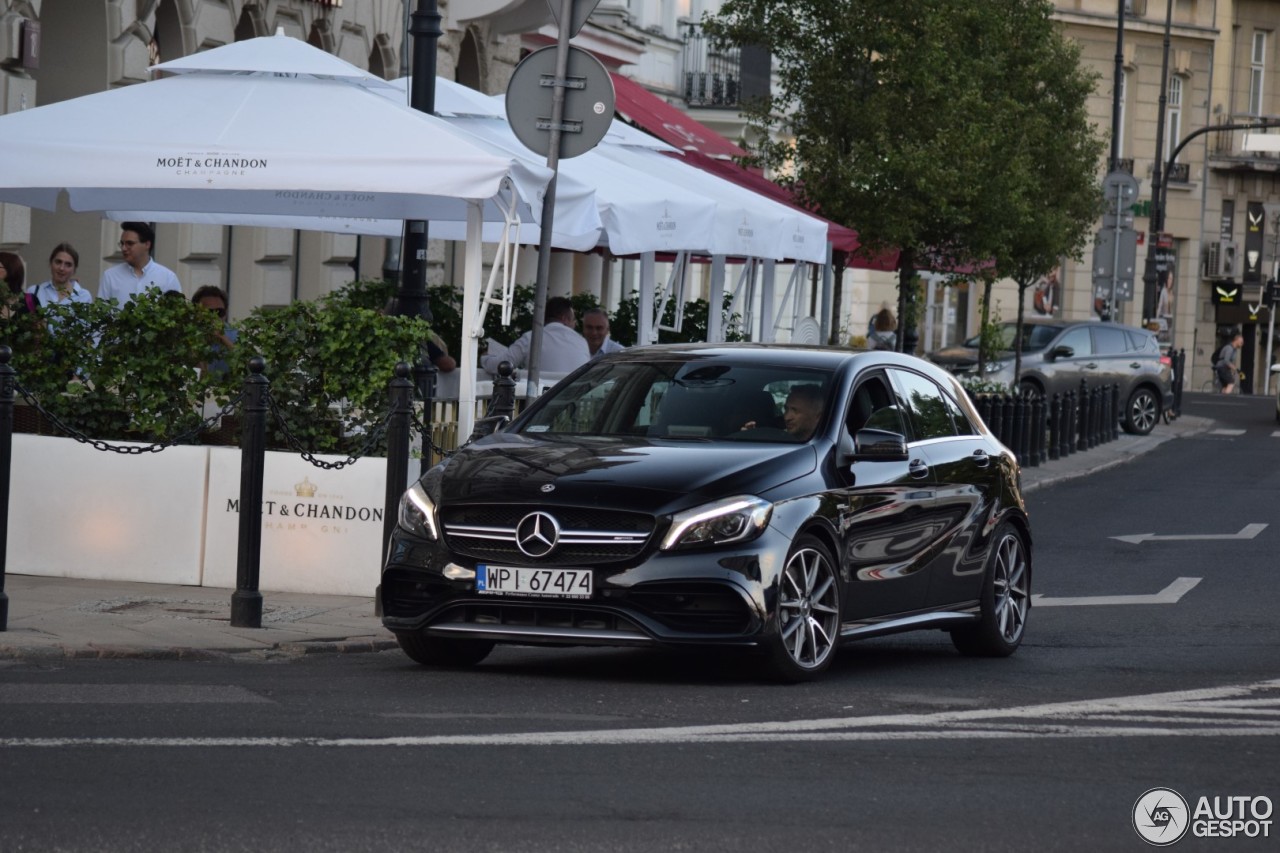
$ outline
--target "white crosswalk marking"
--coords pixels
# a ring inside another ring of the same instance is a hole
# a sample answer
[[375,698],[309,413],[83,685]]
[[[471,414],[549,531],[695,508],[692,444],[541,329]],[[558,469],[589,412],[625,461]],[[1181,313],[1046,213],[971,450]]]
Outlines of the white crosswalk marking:
[[1280,737],[1280,683],[1279,679],[1235,686],[1005,708],[752,723],[629,729],[462,735],[405,736],[374,738],[248,737],[222,738],[0,738],[0,748],[81,747],[308,747],[568,746],[815,741],[899,741],[983,739],[1134,737]]

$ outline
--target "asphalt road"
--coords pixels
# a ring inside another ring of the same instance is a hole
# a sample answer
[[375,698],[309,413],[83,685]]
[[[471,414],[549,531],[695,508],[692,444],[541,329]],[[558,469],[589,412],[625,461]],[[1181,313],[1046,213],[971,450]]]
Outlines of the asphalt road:
[[[750,662],[730,655],[676,655],[624,650],[501,649],[473,672],[430,671],[395,652],[255,662],[89,661],[9,663],[0,671],[0,851],[399,851],[1147,850],[1133,826],[1135,802],[1149,789],[1168,786],[1189,802],[1252,809],[1280,800],[1280,602],[1275,575],[1280,536],[1280,437],[1271,399],[1191,397],[1186,409],[1219,420],[1215,431],[1171,441],[1131,463],[1032,493],[1037,601],[1023,649],[1010,660],[968,660],[955,654],[945,634],[934,632],[868,641],[844,650],[825,681],[786,687],[758,679]],[[1276,849],[1277,826],[1267,825],[1268,837],[1197,838],[1195,820],[1177,850]]]

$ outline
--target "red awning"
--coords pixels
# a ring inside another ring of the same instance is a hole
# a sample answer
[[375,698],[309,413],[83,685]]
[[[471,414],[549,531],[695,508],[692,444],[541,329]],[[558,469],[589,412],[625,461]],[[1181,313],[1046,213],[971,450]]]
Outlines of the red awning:
[[615,73],[611,73],[615,89],[617,114],[677,148],[688,151],[694,151],[714,157],[743,157],[746,152],[718,133],[695,120],[633,81]]
[[[822,218],[798,205],[789,190],[731,161],[708,157],[697,152],[689,151],[682,156],[684,161],[774,200],[800,210],[818,219]],[[891,271],[897,268],[897,252],[888,252],[870,259],[856,253],[861,245],[857,232],[839,224],[825,220],[828,224],[828,238],[834,250],[845,252],[847,256],[846,267]]]

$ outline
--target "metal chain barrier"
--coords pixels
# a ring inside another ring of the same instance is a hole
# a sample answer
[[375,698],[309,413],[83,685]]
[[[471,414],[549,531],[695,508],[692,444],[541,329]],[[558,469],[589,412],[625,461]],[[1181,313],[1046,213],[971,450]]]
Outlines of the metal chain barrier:
[[447,450],[437,444],[432,440],[428,439],[429,432],[427,427],[419,417],[416,407],[411,414],[411,426],[421,435],[431,451],[442,458],[449,458],[457,452],[457,449],[453,450]]
[[244,396],[243,391],[230,400],[220,411],[196,424],[190,429],[164,442],[157,442],[141,446],[122,446],[99,439],[93,439],[62,421],[58,416],[43,407],[38,399],[15,379],[14,384],[15,389],[26,402],[47,418],[57,430],[81,443],[86,444],[97,450],[114,452],[129,455],[141,455],[147,453],[158,453],[170,447],[194,443],[201,433],[218,425],[222,418],[231,414],[237,409]]
[[287,420],[268,389],[265,396],[271,412],[272,412],[288,446],[312,465],[323,470],[340,470],[369,455],[382,439],[391,416],[389,411],[369,432],[365,442],[355,452],[344,460],[333,462],[328,462],[319,459],[304,447],[289,429]]

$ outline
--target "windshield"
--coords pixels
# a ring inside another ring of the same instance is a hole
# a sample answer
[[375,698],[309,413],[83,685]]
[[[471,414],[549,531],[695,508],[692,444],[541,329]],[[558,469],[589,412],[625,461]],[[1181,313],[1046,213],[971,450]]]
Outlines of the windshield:
[[[1026,352],[1043,350],[1063,329],[1059,326],[1027,323],[1023,326],[1021,351]],[[1017,323],[1005,323],[1000,326],[1000,349],[1005,352],[1014,350],[1013,343],[1017,330]],[[971,348],[979,347],[980,336],[975,335],[965,341],[964,346]]]
[[598,363],[576,379],[548,393],[507,431],[531,435],[634,436],[663,440],[704,442],[739,441],[804,442],[811,437],[824,411],[831,382],[830,371],[758,364],[740,365],[717,359],[674,361]]

